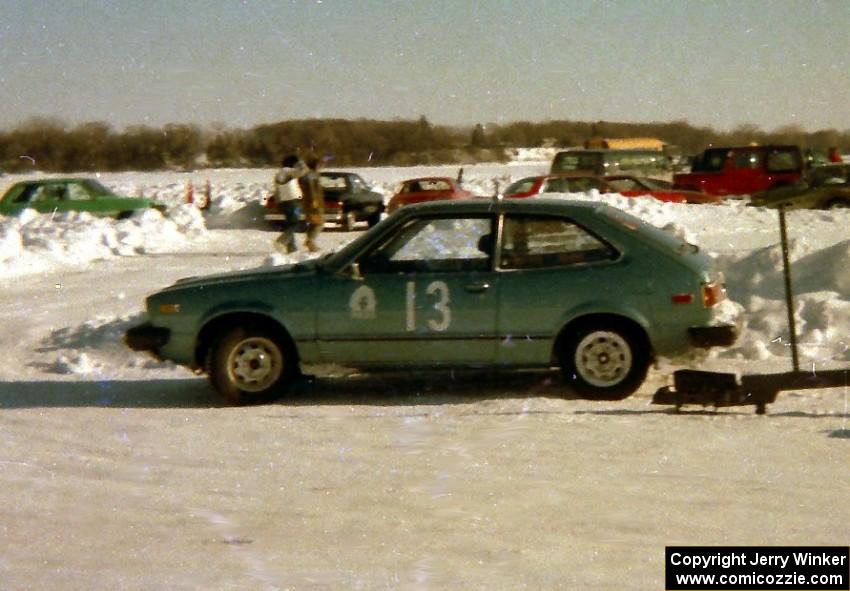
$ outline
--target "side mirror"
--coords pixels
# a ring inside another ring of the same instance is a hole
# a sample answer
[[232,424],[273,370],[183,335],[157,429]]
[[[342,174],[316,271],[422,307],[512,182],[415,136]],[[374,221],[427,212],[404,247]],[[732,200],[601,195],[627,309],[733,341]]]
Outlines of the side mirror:
[[357,281],[362,281],[364,278],[361,271],[359,263],[355,261],[351,263],[349,267],[349,271],[352,278]]

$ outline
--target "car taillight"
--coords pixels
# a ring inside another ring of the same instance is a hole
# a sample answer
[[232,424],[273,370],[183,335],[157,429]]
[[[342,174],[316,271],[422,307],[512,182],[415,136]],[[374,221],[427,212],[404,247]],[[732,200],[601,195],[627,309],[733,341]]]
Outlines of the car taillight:
[[702,298],[704,307],[709,308],[716,306],[726,298],[726,291],[725,284],[721,281],[714,281],[714,282],[702,284]]
[[672,302],[676,304],[691,304],[694,298],[692,293],[683,293],[679,294],[674,294],[672,297]]

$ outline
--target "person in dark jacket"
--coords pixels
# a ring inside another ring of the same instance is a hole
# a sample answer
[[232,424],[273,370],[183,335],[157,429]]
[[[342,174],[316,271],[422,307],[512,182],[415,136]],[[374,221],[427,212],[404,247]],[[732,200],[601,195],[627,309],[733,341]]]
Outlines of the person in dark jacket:
[[317,252],[319,248],[316,241],[324,225],[324,197],[320,182],[319,168],[320,162],[318,157],[310,156],[306,159],[307,173],[299,179],[302,195],[302,204],[307,225],[307,234],[305,244],[306,248],[312,252]]

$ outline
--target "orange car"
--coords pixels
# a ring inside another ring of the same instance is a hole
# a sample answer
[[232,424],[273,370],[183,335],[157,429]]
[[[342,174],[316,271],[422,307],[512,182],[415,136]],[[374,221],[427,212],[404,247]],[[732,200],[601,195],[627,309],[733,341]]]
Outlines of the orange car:
[[406,205],[430,201],[470,199],[475,195],[461,188],[457,181],[449,177],[424,177],[404,181],[398,190],[388,203],[387,212],[391,214],[396,210]]

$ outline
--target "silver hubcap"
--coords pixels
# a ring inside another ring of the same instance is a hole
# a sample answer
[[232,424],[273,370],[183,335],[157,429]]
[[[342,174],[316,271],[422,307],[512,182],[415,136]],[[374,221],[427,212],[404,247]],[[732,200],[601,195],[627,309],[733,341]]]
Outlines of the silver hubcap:
[[228,375],[232,382],[241,390],[247,392],[261,392],[272,386],[281,376],[283,369],[283,356],[278,346],[271,340],[261,337],[251,337],[240,342],[233,348],[227,359]]
[[595,331],[585,336],[579,343],[575,352],[575,365],[577,372],[582,379],[593,386],[602,387],[610,387],[616,385],[626,377],[632,366],[633,360],[631,350],[627,341],[620,335],[614,332],[606,331]]

